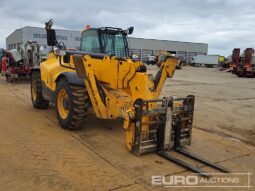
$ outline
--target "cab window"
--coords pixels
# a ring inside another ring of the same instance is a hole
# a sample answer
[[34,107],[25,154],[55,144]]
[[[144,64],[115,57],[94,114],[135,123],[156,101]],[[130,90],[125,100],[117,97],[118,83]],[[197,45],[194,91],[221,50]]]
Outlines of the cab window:
[[83,32],[82,37],[81,47],[81,51],[84,51],[92,53],[100,53],[100,47],[98,37],[97,31],[95,30],[90,30]]
[[127,57],[128,55],[126,51],[126,45],[125,47],[124,37],[122,33],[112,34],[107,33],[103,32],[101,35],[102,43],[102,47],[103,53],[105,53],[111,55],[116,55],[118,57]]

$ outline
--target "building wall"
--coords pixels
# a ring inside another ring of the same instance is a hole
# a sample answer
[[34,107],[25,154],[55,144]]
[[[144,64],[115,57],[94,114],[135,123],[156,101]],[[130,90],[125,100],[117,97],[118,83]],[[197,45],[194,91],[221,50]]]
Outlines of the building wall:
[[[10,35],[6,38],[6,48],[9,49],[13,49],[17,47],[19,42],[20,45],[24,45],[27,41],[36,41],[39,45],[43,47],[43,51],[46,55],[51,49],[51,47],[47,46],[47,43],[46,32],[44,28],[34,27],[25,27],[15,31]],[[68,48],[79,48],[80,46],[80,40],[81,32],[77,31],[72,31],[56,29],[57,40],[60,41],[58,42],[63,41],[67,49]]]
[[[37,41],[39,45],[43,46],[47,53],[48,52],[51,50],[51,49],[52,48],[47,46],[46,32],[44,28],[30,27],[25,27],[22,29],[23,35],[23,41],[24,43],[30,40],[35,41]],[[80,40],[81,32],[77,31],[72,31],[55,29],[58,42],[63,41],[67,49],[68,48],[75,48],[79,49],[80,47]]]
[[22,33],[22,29],[18,29],[16,30],[10,35],[6,38],[6,49],[8,50],[17,48],[18,44],[22,43],[23,42]]
[[161,40],[147,39],[139,38],[135,38],[129,37],[129,42],[130,52],[138,55],[141,61],[146,61],[146,57],[149,55],[156,55],[158,52],[158,50],[163,50],[176,51],[176,56],[183,60],[190,61],[192,57],[193,57],[197,55],[206,55],[208,51],[208,44],[202,43],[182,42],[177,41]]
[[[206,55],[208,50],[208,44],[203,43],[181,42],[177,41],[161,40],[148,39],[128,37],[128,41],[130,49],[130,53],[138,55],[139,59],[137,59],[145,62],[149,55],[156,55],[159,50],[165,50],[176,51],[176,56],[183,60],[190,61],[193,56],[200,55]],[[15,31],[6,38],[6,49],[12,49],[17,48],[18,44],[23,45],[30,40],[35,41],[44,48],[43,54],[47,54],[52,48],[47,46],[46,32],[44,28],[35,27],[31,27],[27,26],[22,28]],[[80,40],[81,32],[75,31],[55,29],[58,41],[63,41],[67,48],[75,48],[79,49],[80,45]]]

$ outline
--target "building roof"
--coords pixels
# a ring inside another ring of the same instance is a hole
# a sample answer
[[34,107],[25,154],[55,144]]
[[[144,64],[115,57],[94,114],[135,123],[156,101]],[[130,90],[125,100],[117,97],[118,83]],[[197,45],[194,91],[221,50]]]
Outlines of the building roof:
[[7,40],[10,36],[18,31],[20,31],[22,28],[18,29],[16,29],[16,30],[6,37]]
[[[54,28],[54,30],[64,31],[71,32],[82,32],[80,31],[72,30],[62,29],[58,29]],[[41,29],[45,30],[45,28],[41,27],[27,26],[23,27],[20,29],[28,28],[32,28]]]
[[[207,43],[192,42],[178,41],[171,40],[155,39],[144,38],[134,37],[128,37],[129,39],[133,39],[148,40],[156,41],[169,42],[184,43],[200,44],[207,45]],[[8,36],[7,38],[17,31],[20,30],[24,29],[25,28],[30,28],[45,29],[42,27],[26,26],[23,27],[19,29],[17,29]],[[74,30],[60,29],[54,29],[60,31],[75,32],[79,32],[79,33],[83,30],[79,31]]]
[[[41,27],[28,26],[24,26],[24,27],[17,29],[5,38],[8,39],[10,36],[18,31],[20,31],[26,28],[33,28],[45,30],[45,28]],[[55,30],[62,31],[73,32],[77,33],[75,32],[79,33],[78,32],[80,33],[81,31],[70,30],[62,29],[53,29]]]

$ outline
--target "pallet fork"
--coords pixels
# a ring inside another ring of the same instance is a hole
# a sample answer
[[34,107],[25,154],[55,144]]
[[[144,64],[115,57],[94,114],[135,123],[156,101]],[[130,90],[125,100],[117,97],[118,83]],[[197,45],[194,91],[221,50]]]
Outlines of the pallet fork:
[[[222,172],[229,173],[229,170],[217,164],[211,162],[185,150],[183,146],[191,144],[191,140],[193,117],[195,97],[193,96],[188,96],[184,98],[172,98],[174,97],[159,99],[161,100],[142,100],[140,99],[135,101],[134,105],[136,113],[135,120],[135,143],[132,150],[133,153],[139,156],[146,153],[152,152],[156,152],[160,156],[200,175],[208,178],[211,177],[211,174],[206,173],[199,169],[184,161],[179,158],[172,156],[172,152],[176,152],[184,156],[204,164],[218,170]],[[156,109],[150,110],[148,106],[153,103],[158,103],[159,107]],[[145,132],[144,133],[142,129],[143,125],[150,125],[149,126],[149,131]],[[151,118],[146,124],[144,124],[142,120],[144,116]],[[143,140],[144,134],[146,134],[149,139]]]

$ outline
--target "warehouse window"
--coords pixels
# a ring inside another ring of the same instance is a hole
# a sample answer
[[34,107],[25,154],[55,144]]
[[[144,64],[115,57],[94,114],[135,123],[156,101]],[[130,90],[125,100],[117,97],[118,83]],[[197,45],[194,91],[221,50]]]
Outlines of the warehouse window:
[[187,52],[183,51],[177,51],[176,54],[177,58],[183,61],[186,61],[187,59]]
[[39,44],[40,48],[43,47],[45,50],[47,47],[47,45],[41,44]]
[[188,52],[187,61],[188,62],[190,62],[193,57],[197,55],[197,53],[195,52]]
[[81,41],[81,37],[75,37],[75,41]]
[[146,62],[148,60],[148,56],[153,55],[153,50],[145,49],[143,49],[142,52],[142,62]]
[[41,34],[33,33],[33,38],[41,38],[45,39],[46,38],[46,34]]
[[67,40],[67,36],[60,35],[56,35],[56,38],[59,40]]
[[131,56],[134,55],[136,55],[138,58],[133,59],[136,61],[140,61],[141,59],[141,49],[130,49],[130,52]]
[[197,52],[197,55],[206,55],[206,53],[204,52]]

